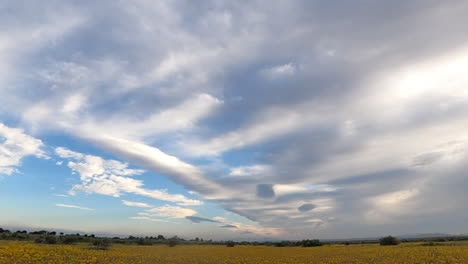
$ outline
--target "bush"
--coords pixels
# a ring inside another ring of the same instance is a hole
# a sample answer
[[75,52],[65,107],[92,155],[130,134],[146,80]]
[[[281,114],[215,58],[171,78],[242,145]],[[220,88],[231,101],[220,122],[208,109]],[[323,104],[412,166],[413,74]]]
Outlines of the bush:
[[73,244],[78,242],[78,239],[76,237],[70,236],[66,236],[62,238],[62,243],[65,244]]
[[103,250],[108,250],[111,245],[111,241],[108,239],[95,239],[92,244],[93,245],[92,249]]
[[42,238],[37,238],[33,241],[36,243],[41,244],[39,243],[44,243],[44,239]]
[[302,244],[303,247],[315,247],[322,246],[322,244],[318,239],[314,239],[312,240],[303,240],[301,244]]
[[397,245],[401,242],[395,237],[391,236],[385,236],[387,237],[380,238],[379,241],[380,245],[384,246],[391,245]]
[[179,238],[176,236],[173,237],[168,240],[168,244],[170,247],[174,247],[179,244]]
[[57,242],[57,240],[55,236],[48,236],[45,238],[45,242],[48,244],[56,244]]
[[234,241],[227,241],[226,244],[227,247],[234,247],[236,245]]
[[136,241],[137,245],[151,245],[153,244],[151,240],[142,238],[140,238]]

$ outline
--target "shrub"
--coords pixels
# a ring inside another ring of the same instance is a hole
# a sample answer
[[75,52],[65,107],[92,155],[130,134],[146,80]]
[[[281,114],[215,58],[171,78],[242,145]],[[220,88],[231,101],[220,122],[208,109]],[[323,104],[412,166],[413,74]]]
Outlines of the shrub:
[[62,243],[65,244],[73,244],[78,242],[78,239],[72,236],[66,236],[62,238]]
[[301,243],[303,247],[315,247],[322,246],[322,243],[317,239],[313,239],[311,240],[303,240],[302,243]]
[[168,244],[170,247],[174,247],[179,244],[179,238],[176,236],[173,237],[168,240]]
[[234,241],[227,241],[226,244],[227,247],[234,247],[236,245]]
[[36,243],[41,244],[39,243],[44,243],[44,239],[42,238],[37,238],[33,241]]
[[390,236],[385,236],[387,237],[380,238],[379,241],[380,245],[384,246],[391,245],[398,245],[400,243],[398,239],[396,237]]
[[57,242],[57,240],[55,236],[46,236],[45,238],[45,242],[48,244],[56,244]]
[[111,241],[108,239],[95,239],[92,244],[93,245],[92,249],[103,250],[108,250],[111,245]]
[[142,238],[140,238],[136,241],[137,245],[151,245],[153,244],[151,240]]

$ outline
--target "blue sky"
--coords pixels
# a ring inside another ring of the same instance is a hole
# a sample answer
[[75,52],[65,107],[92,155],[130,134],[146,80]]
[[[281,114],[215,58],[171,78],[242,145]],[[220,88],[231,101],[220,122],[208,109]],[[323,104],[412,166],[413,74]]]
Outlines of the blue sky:
[[327,1],[146,1],[51,1],[38,3],[33,1],[2,1],[0,8],[0,200],[0,226],[48,228],[98,233],[195,236],[217,239],[283,239],[361,237],[394,234],[438,232],[465,233],[468,229],[466,195],[468,80],[468,38],[466,31],[468,4],[464,1],[357,1],[342,3]]

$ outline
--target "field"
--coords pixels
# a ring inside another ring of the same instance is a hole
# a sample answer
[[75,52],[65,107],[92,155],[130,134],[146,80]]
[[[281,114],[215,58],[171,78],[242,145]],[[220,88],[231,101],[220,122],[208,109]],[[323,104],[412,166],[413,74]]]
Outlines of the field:
[[455,245],[423,246],[418,243],[384,247],[375,245],[328,245],[320,247],[310,248],[294,247],[284,248],[261,246],[238,246],[231,248],[223,246],[183,245],[174,247],[162,246],[148,246],[114,245],[108,250],[90,250],[86,244],[72,245],[51,245],[35,244],[27,242],[8,242],[2,241],[0,245],[0,264],[46,263],[51,264],[67,263],[65,264],[83,263],[144,264],[148,263],[181,264],[210,263],[215,264],[248,264],[267,263],[271,264],[306,263],[330,263],[343,264],[376,263],[390,264],[401,263],[411,264],[416,263],[422,264],[437,263],[468,263],[468,245]]

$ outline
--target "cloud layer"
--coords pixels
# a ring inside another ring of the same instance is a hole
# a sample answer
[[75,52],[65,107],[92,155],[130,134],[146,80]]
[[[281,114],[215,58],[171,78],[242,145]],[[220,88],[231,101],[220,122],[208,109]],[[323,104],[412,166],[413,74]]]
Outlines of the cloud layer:
[[[201,205],[204,199],[255,222],[252,227],[218,220],[225,228],[295,238],[310,236],[342,237],[442,230],[450,233],[466,230],[465,223],[448,224],[468,209],[463,201],[466,191],[468,83],[468,37],[466,31],[468,4],[462,1],[403,1],[379,2],[362,0],[338,4],[328,1],[272,1],[266,6],[264,1],[235,2],[149,1],[83,3],[77,4],[52,1],[42,4],[22,5],[10,0],[1,11],[0,22],[7,30],[0,31],[0,117],[19,121],[17,126],[41,137],[58,132],[96,145],[125,162],[108,159],[59,147],[54,150],[81,179],[69,193],[86,192],[118,197],[126,192],[175,204],[152,208],[130,201],[123,202],[126,206],[148,207],[134,219],[157,221],[162,216],[205,222],[191,209],[182,206]],[[26,135],[21,131],[0,125],[0,172],[7,175],[15,172],[22,158],[29,155],[44,157],[41,141]],[[147,188],[140,177],[144,170],[156,172],[196,193],[199,199]],[[129,163],[143,169],[131,169]]]

